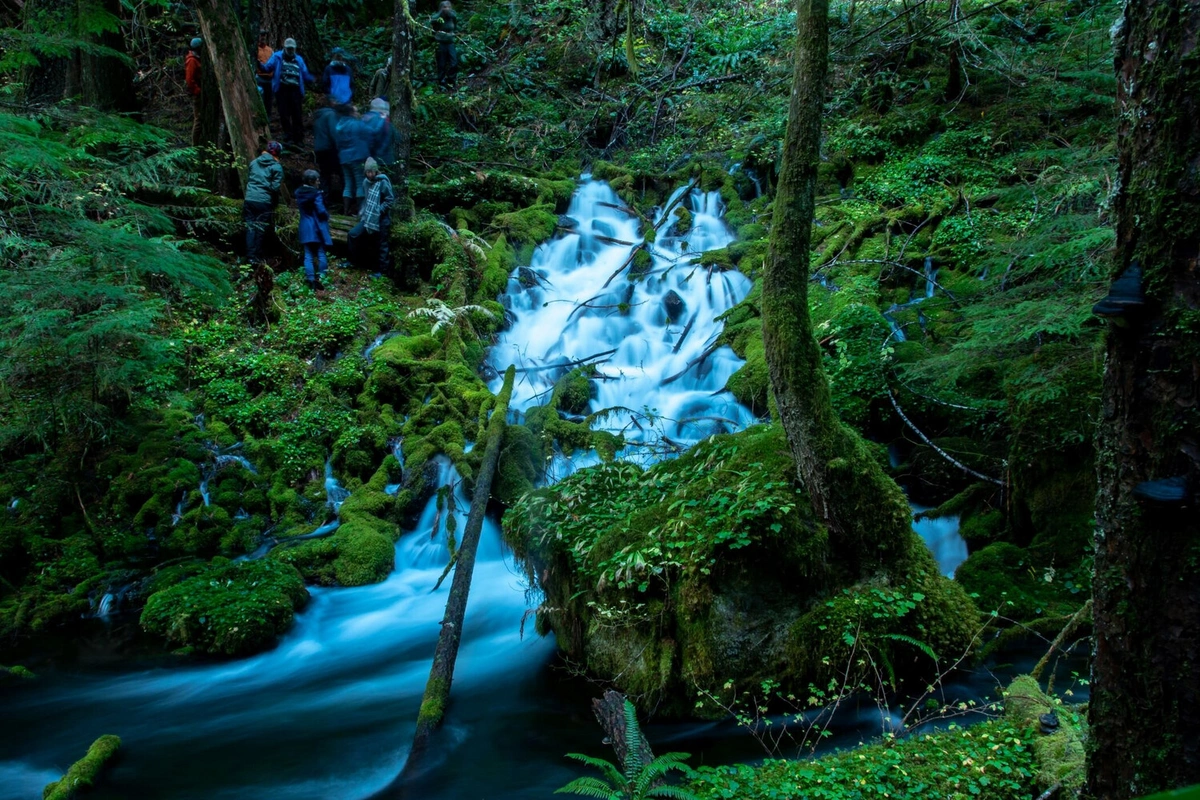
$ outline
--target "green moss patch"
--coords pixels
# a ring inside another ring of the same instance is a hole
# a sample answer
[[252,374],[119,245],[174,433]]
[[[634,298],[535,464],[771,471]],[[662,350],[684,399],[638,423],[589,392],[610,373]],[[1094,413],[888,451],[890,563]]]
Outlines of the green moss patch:
[[43,791],[43,800],[71,800],[81,792],[93,787],[104,769],[117,753],[121,745],[121,739],[114,735],[104,735],[94,741],[83,758],[73,764],[62,778],[46,786]]

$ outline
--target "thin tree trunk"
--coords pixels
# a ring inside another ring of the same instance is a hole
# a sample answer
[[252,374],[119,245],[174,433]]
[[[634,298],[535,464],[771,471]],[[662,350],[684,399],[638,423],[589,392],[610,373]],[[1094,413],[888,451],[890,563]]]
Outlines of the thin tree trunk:
[[[1121,274],[1136,259],[1142,268],[1146,307],[1112,324],[1109,330],[1098,441],[1098,492],[1093,614],[1095,629],[1090,706],[1089,795],[1100,800],[1116,800],[1200,782],[1200,511],[1196,508],[1200,486],[1200,146],[1200,63],[1195,46],[1200,37],[1200,0],[1127,1],[1123,18],[1115,27],[1118,128],[1118,189],[1113,204],[1118,233],[1113,274]],[[1184,477],[1181,503],[1138,500],[1133,491],[1141,483]]]
[[416,735],[400,779],[418,764],[428,746],[431,734],[440,726],[450,691],[473,573],[474,564],[485,512],[505,432],[508,405],[516,374],[515,368],[511,365],[506,372],[502,389],[496,399],[486,432],[486,447],[474,489],[469,515],[457,555],[457,562],[431,670],[418,716]]
[[831,529],[830,544],[837,562],[846,564],[853,574],[862,574],[892,561],[911,535],[909,510],[900,488],[881,471],[859,437],[839,421],[833,408],[819,346],[813,334],[808,305],[810,247],[828,47],[828,0],[798,0],[795,67],[788,123],[774,209],[770,248],[763,275],[763,335],[772,388],[800,477],[810,495],[813,508]]
[[[594,714],[612,747],[617,758],[617,763],[623,768],[626,762],[629,751],[625,713],[625,695],[613,690],[607,690],[601,698],[593,698],[592,705]],[[642,764],[649,764],[655,759],[650,745],[644,734],[639,729],[638,754]]]
[[413,124],[412,115],[412,100],[413,22],[408,9],[408,0],[395,0],[390,105],[391,122],[396,132],[396,144],[395,161],[392,179],[395,198],[395,217],[403,223],[412,219],[414,209],[408,185],[409,161],[411,154]]
[[230,0],[197,0],[196,9],[208,55],[205,67],[211,70],[219,86],[223,113],[231,145],[237,158],[241,184],[245,187],[249,163],[261,153],[270,135],[265,109],[254,80],[254,70],[234,8]]
[[319,78],[326,63],[326,55],[315,24],[315,17],[309,0],[263,0],[261,11],[261,27],[267,30],[269,35],[268,41],[275,50],[281,49],[283,41],[287,38],[294,38],[297,43],[297,51],[304,59],[310,71]]

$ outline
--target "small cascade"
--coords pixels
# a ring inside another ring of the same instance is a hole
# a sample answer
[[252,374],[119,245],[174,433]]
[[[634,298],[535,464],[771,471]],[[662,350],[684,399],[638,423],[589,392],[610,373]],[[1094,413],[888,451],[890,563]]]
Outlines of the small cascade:
[[136,581],[117,585],[110,585],[98,600],[94,602],[92,610],[82,616],[98,619],[107,622],[116,614],[120,612],[127,598],[136,585]]
[[188,492],[186,490],[182,492],[180,499],[177,504],[172,515],[172,526],[177,525],[183,516]]
[[[400,465],[401,471],[403,471],[404,460],[402,448],[404,438],[400,437],[392,441],[391,453]],[[398,492],[402,485],[402,481],[396,483],[386,484],[384,490],[386,494],[395,496]]]
[[924,260],[925,292],[925,299],[932,298],[935,292],[937,271],[933,266],[933,260],[931,256],[926,256]]
[[343,487],[334,475],[330,456],[325,463],[325,477],[326,503],[336,514],[346,499],[350,496],[350,492]]
[[372,363],[372,354],[382,344],[389,339],[400,334],[396,331],[389,331],[379,335],[364,349],[363,356],[368,365]]
[[958,566],[967,559],[968,551],[966,542],[959,533],[960,520],[959,516],[951,516],[935,518],[923,518],[919,514],[930,509],[922,506],[912,505],[914,516],[913,528],[922,538],[933,554],[943,574],[952,578]]
[[[902,304],[893,303],[887,310],[883,312],[883,316],[888,322],[892,332],[891,340],[898,342],[907,341],[907,337],[895,318],[895,315],[906,309],[917,306],[925,300],[934,297],[937,288],[936,279],[938,271],[933,265],[933,256],[925,256],[924,261],[924,293]],[[923,313],[918,312],[918,323],[924,331],[926,325],[926,320]]]

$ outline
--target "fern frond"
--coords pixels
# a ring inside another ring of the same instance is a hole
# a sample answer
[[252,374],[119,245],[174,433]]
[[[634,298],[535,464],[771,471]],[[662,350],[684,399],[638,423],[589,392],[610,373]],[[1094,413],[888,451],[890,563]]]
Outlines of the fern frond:
[[931,646],[924,642],[907,635],[896,633],[881,634],[881,638],[883,638],[906,643],[918,649],[936,662],[938,658]]
[[582,777],[574,780],[559,789],[555,790],[555,794],[570,794],[602,800],[624,800],[623,794],[604,782],[594,777]]

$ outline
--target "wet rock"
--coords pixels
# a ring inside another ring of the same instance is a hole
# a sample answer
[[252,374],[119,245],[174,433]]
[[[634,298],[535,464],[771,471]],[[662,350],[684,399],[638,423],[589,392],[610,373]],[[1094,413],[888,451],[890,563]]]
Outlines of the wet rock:
[[527,289],[540,286],[542,282],[541,277],[528,266],[521,266],[518,270],[518,274],[517,279],[523,288]]
[[670,322],[675,323],[679,322],[686,310],[686,304],[682,297],[674,290],[670,290],[664,297],[663,302],[664,309]]
[[569,232],[578,232],[579,224],[578,220],[568,215],[559,215],[557,224],[560,229]]
[[592,222],[592,229],[594,233],[611,238],[615,238],[616,234],[615,226],[603,220],[595,219]]
[[439,487],[438,479],[439,473],[438,464],[432,459],[425,463],[420,470],[406,470],[401,491],[409,490],[413,493],[401,523],[404,530],[410,530],[416,527],[423,509],[430,499],[437,491]]

